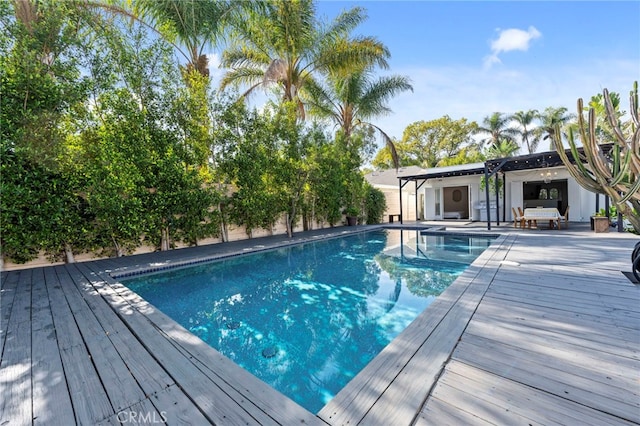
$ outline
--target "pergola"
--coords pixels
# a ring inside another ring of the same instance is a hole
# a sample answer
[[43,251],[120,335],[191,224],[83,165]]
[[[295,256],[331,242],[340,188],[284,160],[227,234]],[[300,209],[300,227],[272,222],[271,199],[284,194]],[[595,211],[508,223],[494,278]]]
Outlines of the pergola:
[[[400,223],[402,223],[402,189],[410,182],[414,182],[416,192],[429,179],[434,179],[458,176],[480,175],[484,174],[486,183],[493,177],[498,178],[498,173],[502,173],[503,185],[503,200],[505,197],[506,189],[504,173],[512,171],[542,169],[560,166],[564,165],[559,155],[555,150],[546,152],[537,153],[519,156],[488,160],[484,163],[476,163],[438,168],[433,168],[422,174],[398,177],[399,183],[400,211]],[[491,231],[490,200],[489,183],[485,187],[487,215],[487,229]],[[567,156],[571,162],[575,162],[570,150],[565,150]],[[499,194],[496,192],[496,208],[499,212]],[[585,158],[582,146],[578,150],[581,158]],[[499,213],[496,217],[496,225],[500,225]],[[598,209],[599,196],[596,196],[596,209]],[[416,216],[418,210],[417,206],[418,198],[416,196]],[[608,205],[608,197],[604,198]]]

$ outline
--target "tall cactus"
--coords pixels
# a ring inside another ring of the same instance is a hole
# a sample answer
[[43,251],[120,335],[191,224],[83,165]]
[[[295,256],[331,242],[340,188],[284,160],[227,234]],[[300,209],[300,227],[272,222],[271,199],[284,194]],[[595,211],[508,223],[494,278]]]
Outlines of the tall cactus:
[[640,111],[638,107],[638,82],[636,81],[630,95],[630,110],[631,122],[629,127],[623,130],[616,116],[608,90],[604,88],[603,95],[606,111],[606,116],[615,136],[612,146],[600,144],[596,134],[596,120],[594,108],[589,108],[587,123],[583,115],[583,99],[577,100],[579,138],[582,142],[584,155],[579,153],[573,131],[570,129],[567,137],[571,154],[575,161],[571,163],[565,152],[559,128],[555,131],[554,139],[557,152],[570,173],[582,187],[592,192],[608,195],[617,208],[630,222],[636,233],[640,233]]

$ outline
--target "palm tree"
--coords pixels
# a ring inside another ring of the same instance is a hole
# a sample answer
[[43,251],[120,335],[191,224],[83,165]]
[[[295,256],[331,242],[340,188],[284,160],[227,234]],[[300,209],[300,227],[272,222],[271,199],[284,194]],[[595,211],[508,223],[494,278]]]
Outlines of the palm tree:
[[413,90],[408,77],[394,75],[383,77],[374,80],[371,68],[356,70],[347,75],[340,73],[330,73],[325,87],[312,81],[307,87],[308,96],[307,96],[310,113],[316,116],[332,120],[342,131],[348,144],[354,130],[361,126],[371,126],[379,131],[390,150],[394,163],[397,168],[397,154],[391,139],[382,129],[371,123],[371,119],[390,113],[387,103],[392,97],[404,91]]
[[155,32],[165,41],[172,45],[178,53],[186,62],[185,71],[196,71],[203,76],[209,76],[208,59],[205,53],[206,49],[217,46],[221,41],[231,21],[238,18],[236,12],[252,6],[253,2],[239,2],[231,0],[138,0],[134,2],[127,0],[86,0],[85,7],[103,10],[109,13],[129,18],[138,22]]
[[232,69],[222,78],[221,87],[234,86],[249,86],[243,96],[247,95],[260,86],[275,86],[279,88],[283,101],[295,101],[298,105],[300,116],[304,119],[304,108],[298,94],[313,78],[315,73],[331,70],[337,72],[344,71],[349,65],[374,63],[385,68],[389,66],[386,61],[389,56],[389,51],[383,44],[371,37],[364,37],[347,39],[350,32],[366,18],[363,9],[357,8],[344,12],[328,25],[323,25],[316,19],[314,6],[311,0],[292,1],[288,0],[273,0],[263,4],[263,9],[250,14],[249,18],[236,23],[234,36],[237,36],[237,45],[223,52],[222,66]]
[[487,159],[505,158],[513,156],[519,149],[519,147],[514,141],[506,139],[501,139],[497,144],[493,144],[485,151],[485,155]]
[[[595,113],[595,132],[598,139],[599,143],[611,143],[616,141],[616,137],[609,122],[603,94],[598,94],[593,96],[592,96],[588,106],[584,107],[584,110],[588,112],[589,109],[593,109]],[[620,95],[615,92],[610,92],[609,97],[612,109],[611,113],[616,123],[620,122],[622,117],[624,116],[624,112],[620,111]],[[629,121],[625,123],[621,123],[622,128],[625,129],[631,122]]]
[[341,72],[329,74],[326,86],[322,86],[313,81],[309,83],[307,87],[310,112],[316,116],[332,120],[343,132],[346,142],[349,143],[354,130],[361,126],[367,126],[372,127],[379,131],[391,154],[394,165],[398,168],[398,155],[392,140],[381,128],[373,124],[368,120],[392,112],[386,104],[392,97],[407,90],[413,91],[413,87],[407,77],[395,75],[372,80],[373,74],[370,69],[358,69],[347,75]]
[[526,145],[529,154],[533,154],[536,150],[540,140],[536,135],[535,129],[532,125],[533,121],[537,119],[539,114],[537,110],[529,110],[527,111],[518,111],[512,115],[511,119],[517,123],[519,127],[516,131],[521,140],[521,145]]
[[536,130],[536,137],[545,140],[550,139],[550,150],[555,150],[555,146],[554,137],[557,125],[561,130],[565,126],[575,117],[573,114],[569,114],[567,108],[563,107],[556,108],[552,107],[547,107],[539,116],[541,124]]
[[142,16],[150,18],[165,39],[175,45],[178,51],[187,61],[186,71],[194,70],[205,76],[209,76],[208,59],[205,53],[205,49],[218,44],[224,32],[227,21],[236,5],[244,3],[224,0],[138,0],[135,4],[135,11]]
[[518,130],[508,127],[511,119],[508,115],[499,112],[495,112],[490,116],[483,119],[483,126],[479,126],[476,131],[476,134],[486,134],[490,136],[482,141],[483,144],[489,142],[490,145],[498,145],[502,140],[514,141],[517,131]]

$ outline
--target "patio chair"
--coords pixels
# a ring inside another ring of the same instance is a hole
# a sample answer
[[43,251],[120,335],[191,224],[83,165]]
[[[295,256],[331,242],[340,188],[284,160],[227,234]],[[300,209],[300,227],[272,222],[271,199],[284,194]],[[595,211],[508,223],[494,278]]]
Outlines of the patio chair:
[[[519,215],[522,219],[524,224],[525,221],[524,216],[524,212],[522,208],[523,207],[517,207]],[[529,228],[531,227],[531,221],[529,220],[530,221],[526,221]]]
[[559,220],[559,224],[562,222],[564,222],[566,228],[568,228],[569,216],[569,212],[570,206],[567,206],[567,207],[563,216],[561,216]]
[[514,223],[514,228],[520,226],[520,228],[524,228],[524,225],[525,221],[523,216],[517,213],[515,208],[513,207],[512,206],[512,211]]

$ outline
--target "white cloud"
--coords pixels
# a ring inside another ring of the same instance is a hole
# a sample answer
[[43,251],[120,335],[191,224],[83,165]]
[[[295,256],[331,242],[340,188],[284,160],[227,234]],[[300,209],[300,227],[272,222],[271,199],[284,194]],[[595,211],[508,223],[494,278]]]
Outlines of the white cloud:
[[534,27],[530,26],[527,31],[519,29],[513,29],[499,30],[499,37],[491,42],[491,54],[484,58],[484,64],[485,68],[490,68],[493,64],[501,62],[498,55],[502,53],[516,50],[523,51],[527,51],[528,50],[532,40],[539,38],[542,34]]
[[210,79],[216,84],[218,84],[222,77],[226,72],[227,70],[220,67],[221,62],[219,54],[214,52],[208,52],[206,54],[208,61],[208,65],[210,73]]

